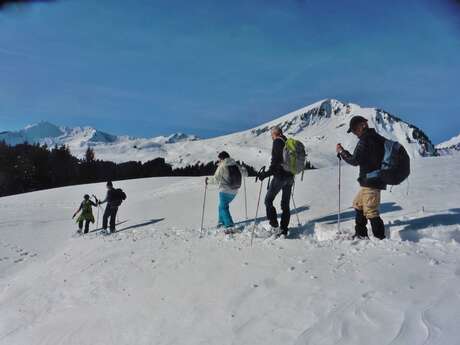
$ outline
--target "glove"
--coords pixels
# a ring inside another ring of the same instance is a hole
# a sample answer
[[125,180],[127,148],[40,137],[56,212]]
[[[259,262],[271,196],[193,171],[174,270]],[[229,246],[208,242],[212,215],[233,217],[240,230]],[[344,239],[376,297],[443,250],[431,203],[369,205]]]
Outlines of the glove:
[[263,171],[258,174],[258,178],[261,182],[262,181],[269,176],[270,176],[269,172]]

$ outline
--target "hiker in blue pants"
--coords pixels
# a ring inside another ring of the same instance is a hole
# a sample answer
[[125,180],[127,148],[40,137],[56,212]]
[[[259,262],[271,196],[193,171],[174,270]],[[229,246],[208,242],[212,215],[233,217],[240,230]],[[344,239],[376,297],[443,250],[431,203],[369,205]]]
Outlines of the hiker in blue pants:
[[240,187],[241,187],[242,177],[247,175],[246,169],[238,165],[230,156],[227,152],[223,151],[218,156],[219,161],[217,169],[213,177],[206,177],[205,184],[213,184],[219,186],[219,218],[217,227],[225,227],[226,231],[230,231],[235,226],[230,212],[230,204],[236,196]]

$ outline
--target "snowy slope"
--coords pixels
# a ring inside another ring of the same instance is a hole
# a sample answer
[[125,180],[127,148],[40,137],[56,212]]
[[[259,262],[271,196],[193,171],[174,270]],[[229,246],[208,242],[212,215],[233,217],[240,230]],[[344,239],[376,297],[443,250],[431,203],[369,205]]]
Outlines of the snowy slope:
[[116,162],[133,161],[146,161],[159,157],[165,158],[167,162],[177,167],[215,161],[218,152],[225,150],[237,159],[258,168],[268,163],[271,150],[271,141],[268,129],[275,125],[281,126],[288,135],[303,141],[308,149],[310,160],[317,168],[335,164],[335,143],[340,142],[351,150],[357,141],[353,135],[345,133],[351,116],[360,115],[369,119],[370,125],[387,138],[401,142],[413,158],[433,155],[435,150],[428,137],[417,128],[379,109],[371,108],[364,108],[354,104],[346,104],[332,99],[318,102],[283,116],[263,125],[238,133],[199,141],[195,136],[179,134],[168,137],[160,137],[148,139],[125,137],[114,137],[90,128],[69,130],[57,139],[62,143],[68,145],[75,155],[82,157],[88,145],[93,146],[97,158]]
[[460,151],[460,133],[458,136],[454,137],[447,141],[440,144],[436,145],[437,152],[442,155],[450,154],[455,153]]
[[[0,198],[0,345],[188,344],[250,345],[309,344],[347,344],[351,345],[418,344],[444,345],[457,344],[460,337],[460,210],[458,206],[460,171],[460,156],[419,159],[414,162],[410,183],[383,193],[383,216],[391,238],[383,241],[316,240],[324,237],[321,231],[335,227],[337,168],[333,167],[307,171],[304,182],[298,181],[295,193],[301,226],[292,230],[293,238],[285,240],[266,240],[256,237],[253,248],[249,247],[250,222],[245,223],[243,195],[238,195],[231,207],[235,219],[245,225],[244,233],[228,239],[215,233],[217,192],[210,189],[206,206],[205,237],[199,238],[199,231],[203,186],[203,178],[157,178],[126,181],[115,183],[126,191],[128,198],[120,210],[118,232],[106,238],[95,232],[83,237],[72,237],[76,226],[70,218],[84,193],[104,194],[104,184],[69,187]],[[343,204],[349,205],[357,189],[355,168],[345,167],[343,173]],[[247,180],[249,215],[254,216],[259,185]],[[342,214],[344,231],[352,232],[354,213],[347,207]],[[294,227],[297,222],[294,215],[291,223]]]

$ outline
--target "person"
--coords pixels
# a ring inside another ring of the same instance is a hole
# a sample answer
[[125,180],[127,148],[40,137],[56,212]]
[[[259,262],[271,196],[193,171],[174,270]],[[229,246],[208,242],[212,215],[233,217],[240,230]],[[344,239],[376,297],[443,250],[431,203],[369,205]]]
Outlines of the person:
[[[269,176],[274,176],[269,186],[265,199],[266,212],[270,227],[269,232],[277,236],[288,236],[289,225],[290,221],[290,201],[294,180],[294,175],[283,168],[283,154],[285,143],[287,139],[283,134],[281,127],[273,127],[271,130],[271,135],[273,142],[270,168],[266,171],[259,172],[258,178],[262,181]],[[274,200],[281,190],[282,194],[281,203],[282,212],[280,225],[278,222],[276,209],[273,204]]]
[[373,128],[369,128],[367,119],[361,116],[355,116],[351,119],[347,133],[353,133],[359,140],[353,154],[344,149],[340,143],[336,145],[336,150],[340,158],[352,166],[359,166],[360,168],[358,181],[361,187],[353,202],[353,206],[356,212],[355,221],[355,233],[354,238],[364,239],[368,237],[367,222],[370,221],[373,233],[376,238],[381,239],[385,239],[385,228],[379,212],[381,197],[381,191],[386,189],[386,184],[379,180],[366,178],[367,174],[376,170],[380,169],[384,154],[384,146],[385,138],[378,134]]
[[[230,211],[230,204],[236,196],[241,185],[241,178],[247,175],[246,169],[238,165],[230,156],[227,152],[223,151],[218,154],[218,167],[214,175],[205,179],[206,184],[218,185],[219,189],[218,223],[217,228],[225,227],[225,232],[228,233],[232,232],[232,228],[235,226]],[[239,171],[239,177],[234,177],[234,173],[238,175]]]
[[80,205],[78,209],[74,214],[72,218],[73,219],[75,218],[77,214],[81,211],[80,215],[77,219],[78,226],[79,228],[78,233],[81,233],[83,229],[83,223],[85,226],[84,232],[85,234],[89,232],[89,226],[90,222],[93,223],[95,222],[94,216],[92,212],[92,206],[97,207],[97,204],[90,200],[90,196],[88,194],[84,194],[84,199]]
[[[108,181],[106,185],[107,187],[107,193],[105,198],[103,201],[99,201],[99,205],[107,203],[107,205],[104,212],[103,217],[102,227],[106,234],[115,233],[116,217],[118,210],[119,205],[120,207],[121,201],[116,196],[115,190],[111,181]],[[109,223],[109,230],[107,230],[108,223]],[[110,217],[110,224],[109,222]]]

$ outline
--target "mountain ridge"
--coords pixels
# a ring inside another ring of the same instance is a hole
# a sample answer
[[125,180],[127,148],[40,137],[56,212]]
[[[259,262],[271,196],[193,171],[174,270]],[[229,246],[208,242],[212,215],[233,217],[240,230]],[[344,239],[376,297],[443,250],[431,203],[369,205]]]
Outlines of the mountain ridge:
[[[67,145],[73,154],[82,158],[87,147],[91,146],[95,151],[97,158],[117,162],[131,161],[145,161],[160,157],[175,167],[182,167],[216,160],[217,153],[223,150],[229,151],[232,156],[257,168],[269,162],[271,147],[271,141],[268,130],[277,124],[288,135],[303,141],[306,145],[310,160],[314,166],[320,167],[335,164],[336,160],[334,149],[337,142],[341,142],[347,148],[352,150],[357,141],[354,136],[346,133],[346,129],[352,116],[359,115],[366,117],[369,121],[370,126],[376,128],[377,132],[390,139],[399,141],[405,146],[412,158],[436,155],[436,149],[427,135],[417,127],[381,109],[375,108],[367,108],[351,103],[346,103],[333,99],[324,99],[279,117],[271,121],[243,131],[206,139],[200,139],[196,136],[179,133],[151,138],[137,138],[126,136],[116,136],[88,127],[69,128],[56,126],[46,122],[39,123],[51,133],[62,134],[56,138],[41,138],[40,142],[50,145],[59,144]],[[0,134],[0,140],[6,136]],[[31,131],[32,126],[26,129]]]

